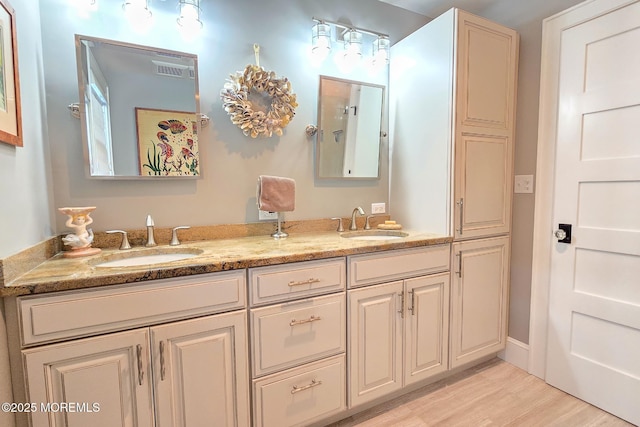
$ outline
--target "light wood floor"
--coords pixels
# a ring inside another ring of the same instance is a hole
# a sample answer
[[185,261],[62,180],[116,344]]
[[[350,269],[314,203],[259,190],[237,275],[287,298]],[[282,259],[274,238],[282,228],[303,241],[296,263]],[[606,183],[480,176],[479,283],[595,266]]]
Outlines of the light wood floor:
[[357,426],[362,427],[392,427],[445,426],[475,427],[486,426],[539,426],[576,427],[599,426],[632,426],[624,421],[559,390],[518,368],[499,359],[495,359],[418,390],[335,423],[333,427]]

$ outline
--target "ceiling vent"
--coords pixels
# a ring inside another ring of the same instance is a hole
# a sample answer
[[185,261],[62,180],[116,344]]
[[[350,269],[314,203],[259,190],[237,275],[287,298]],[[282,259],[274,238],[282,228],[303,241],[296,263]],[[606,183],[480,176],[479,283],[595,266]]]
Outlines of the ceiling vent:
[[157,75],[172,77],[183,78],[190,78],[191,71],[190,71],[188,66],[152,60],[154,66],[154,70]]

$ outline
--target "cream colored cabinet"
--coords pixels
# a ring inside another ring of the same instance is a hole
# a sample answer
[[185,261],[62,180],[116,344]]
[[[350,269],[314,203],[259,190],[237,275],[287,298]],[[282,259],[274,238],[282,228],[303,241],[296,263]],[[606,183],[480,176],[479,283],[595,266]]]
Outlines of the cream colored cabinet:
[[[9,311],[19,325],[23,374],[27,390],[16,390],[16,400],[45,405],[30,414],[31,426],[189,426],[210,425],[212,419],[225,426],[249,426],[249,387],[246,300],[246,271],[241,270],[140,283],[16,298]],[[64,402],[74,405],[71,410],[61,410],[59,405]],[[19,417],[18,426],[27,425],[26,417]]]
[[390,76],[390,134],[392,151],[390,204],[393,217],[407,227],[453,236],[455,244],[452,259],[451,308],[450,367],[454,368],[501,350],[505,346],[509,255],[508,245],[511,226],[515,116],[519,39],[516,31],[455,8],[441,15],[394,45],[391,53]]
[[348,294],[349,302],[350,334],[349,363],[350,405],[355,406],[377,398],[447,370],[448,338],[448,321],[449,273],[426,276],[350,290]]
[[454,236],[456,240],[503,234],[510,232],[511,201],[513,166],[513,148],[518,50],[518,37],[516,32],[484,19],[458,10],[457,54],[455,107],[454,190]]
[[251,310],[253,373],[255,377],[293,367],[308,362],[345,352],[346,321],[345,296],[344,291],[339,293],[270,306]]
[[495,353],[505,348],[507,333],[508,288],[509,266],[509,237],[499,237],[454,243],[452,251],[451,309],[450,368],[457,367]]
[[406,249],[349,257],[348,329],[349,404],[353,407],[378,398],[447,370],[448,364],[449,275],[450,245],[438,246]]
[[219,426],[249,426],[249,388],[246,314],[244,310],[168,324],[151,328],[151,340],[156,421],[156,427],[175,427],[210,426],[213,419]]
[[511,200],[513,173],[513,149],[519,40],[516,32],[485,19],[454,8],[433,20],[392,47],[390,71],[390,126],[392,157],[390,203],[394,217],[405,226],[453,236],[457,240],[499,235],[510,232]]
[[454,236],[456,240],[475,238],[502,234],[510,232],[512,180],[513,146],[511,139],[506,136],[486,136],[462,134],[457,138],[455,150],[455,203]]
[[250,314],[251,364],[253,399],[253,425],[280,427],[310,425],[346,409],[346,372],[345,361],[346,339],[346,309],[345,305],[346,267],[344,257],[325,260],[294,263],[249,269],[251,304]]
[[399,315],[402,310],[403,281],[387,283],[348,291],[349,317],[349,403],[352,407],[401,389],[403,380],[402,369],[403,326]]
[[405,280],[404,341],[404,386],[412,384],[441,372],[447,371],[448,365],[449,294],[450,274],[439,274]]
[[254,425],[279,427],[288,426],[303,426],[317,423],[324,418],[342,411],[346,408],[346,387],[344,353],[270,375],[254,380]]
[[[78,425],[111,426],[206,426],[215,418],[223,426],[248,426],[248,390],[246,330],[245,312],[232,312],[154,327],[49,345],[23,351],[30,401],[39,402],[53,409],[49,413],[39,410],[32,413],[32,426],[69,426]],[[61,401],[80,405],[80,410],[60,411],[54,410]]]
[[[154,426],[152,384],[149,380],[150,366],[148,328],[40,347],[36,349],[23,351],[28,395],[27,401],[37,403],[38,409],[30,411],[32,427],[57,426]],[[61,402],[70,402],[81,405],[81,409],[70,411],[58,409]]]

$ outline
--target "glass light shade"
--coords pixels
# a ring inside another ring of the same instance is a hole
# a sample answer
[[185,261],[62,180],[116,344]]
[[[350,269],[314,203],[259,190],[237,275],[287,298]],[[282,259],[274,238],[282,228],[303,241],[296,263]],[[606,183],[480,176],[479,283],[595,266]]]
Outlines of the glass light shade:
[[179,3],[180,16],[177,20],[178,25],[184,29],[189,29],[190,32],[196,31],[196,32],[203,28],[203,24],[200,18],[200,13],[199,0],[180,0]]
[[385,36],[379,36],[373,43],[373,48],[374,64],[379,65],[385,65],[389,63],[390,51],[390,43],[389,39]]
[[122,6],[126,16],[130,20],[133,25],[144,25],[149,23],[151,19],[152,15],[151,11],[148,7],[147,0],[125,0]]
[[346,60],[350,63],[354,63],[360,60],[362,56],[362,34],[354,29],[350,29],[345,32],[343,36],[344,40],[344,47],[345,51],[344,55]]
[[318,23],[312,27],[312,54],[317,57],[322,58],[327,57],[331,50],[331,29],[330,25],[323,23]]

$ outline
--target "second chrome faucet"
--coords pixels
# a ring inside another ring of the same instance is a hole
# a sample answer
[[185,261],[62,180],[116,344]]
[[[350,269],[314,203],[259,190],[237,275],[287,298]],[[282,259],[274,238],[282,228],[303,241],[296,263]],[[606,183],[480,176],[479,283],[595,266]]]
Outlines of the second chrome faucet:
[[153,220],[150,214],[148,214],[146,219],[147,237],[147,241],[145,245],[145,246],[150,247],[158,245],[155,241],[154,232],[154,227],[155,225]]
[[365,214],[364,210],[360,207],[356,207],[352,212],[351,220],[351,224],[350,225],[349,230],[353,231],[357,230],[356,218],[356,214],[360,214],[360,215],[364,216]]

